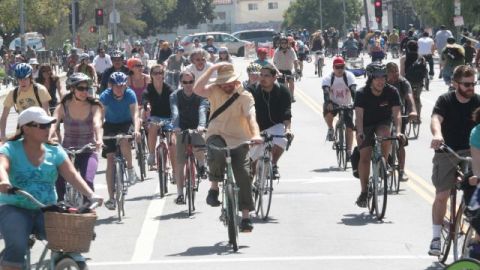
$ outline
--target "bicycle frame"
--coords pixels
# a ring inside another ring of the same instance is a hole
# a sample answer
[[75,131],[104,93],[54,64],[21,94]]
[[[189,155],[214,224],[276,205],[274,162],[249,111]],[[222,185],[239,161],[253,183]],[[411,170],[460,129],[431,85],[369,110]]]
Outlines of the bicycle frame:
[[159,176],[160,193],[160,197],[164,197],[164,194],[168,192],[168,177],[171,176],[171,166],[169,166],[169,151],[168,147],[171,143],[170,139],[171,131],[164,131],[163,128],[166,124],[166,121],[161,121],[157,122],[153,121],[149,121],[149,124],[155,125],[159,127],[157,134],[159,141],[156,147],[156,153],[157,169]]
[[[70,206],[75,207],[79,207],[84,204],[83,203],[83,197],[69,182],[65,181],[65,200]],[[90,143],[78,149],[72,148],[65,149],[72,163],[79,174],[80,174],[80,169],[77,164],[76,166],[75,160],[76,162],[76,157],[78,154],[85,153],[89,151],[93,151],[95,146]]]

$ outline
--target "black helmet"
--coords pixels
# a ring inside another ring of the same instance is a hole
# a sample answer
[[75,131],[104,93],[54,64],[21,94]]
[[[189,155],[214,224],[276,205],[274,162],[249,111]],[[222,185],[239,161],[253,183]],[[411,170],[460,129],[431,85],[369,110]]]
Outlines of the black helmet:
[[366,67],[366,72],[369,79],[371,78],[382,77],[386,77],[387,75],[387,73],[386,66],[380,62],[376,61],[371,63]]
[[111,57],[112,58],[119,58],[123,59],[123,55],[121,51],[115,50],[117,51],[112,52]]

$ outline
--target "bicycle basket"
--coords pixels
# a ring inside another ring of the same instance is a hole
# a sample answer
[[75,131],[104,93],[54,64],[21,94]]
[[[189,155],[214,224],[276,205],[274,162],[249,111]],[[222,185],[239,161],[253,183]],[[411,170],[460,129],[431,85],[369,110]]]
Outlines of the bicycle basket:
[[48,242],[48,247],[53,250],[67,252],[74,252],[83,253],[89,251],[91,241],[93,240],[94,235],[94,231],[93,231],[97,217],[95,213],[81,214],[75,214],[52,212],[44,212],[45,222],[46,237]]

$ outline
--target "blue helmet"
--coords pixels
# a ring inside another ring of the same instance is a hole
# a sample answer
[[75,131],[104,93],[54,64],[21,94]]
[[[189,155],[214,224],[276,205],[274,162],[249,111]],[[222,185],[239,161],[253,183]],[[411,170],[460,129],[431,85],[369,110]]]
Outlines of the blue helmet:
[[109,80],[112,85],[126,85],[127,83],[128,78],[127,75],[122,72],[115,72],[110,75],[110,80]]
[[15,77],[18,79],[23,79],[31,76],[32,74],[33,69],[32,69],[31,65],[30,65],[26,63],[20,63],[15,66]]

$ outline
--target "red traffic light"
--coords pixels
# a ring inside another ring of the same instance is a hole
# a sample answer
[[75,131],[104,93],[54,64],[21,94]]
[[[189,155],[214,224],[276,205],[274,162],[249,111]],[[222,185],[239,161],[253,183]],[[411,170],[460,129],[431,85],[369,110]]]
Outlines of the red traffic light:
[[97,16],[103,16],[103,9],[97,9],[97,14],[96,12]]
[[377,7],[377,8],[382,6],[382,2],[380,1],[375,1],[375,5],[374,3],[375,7]]

